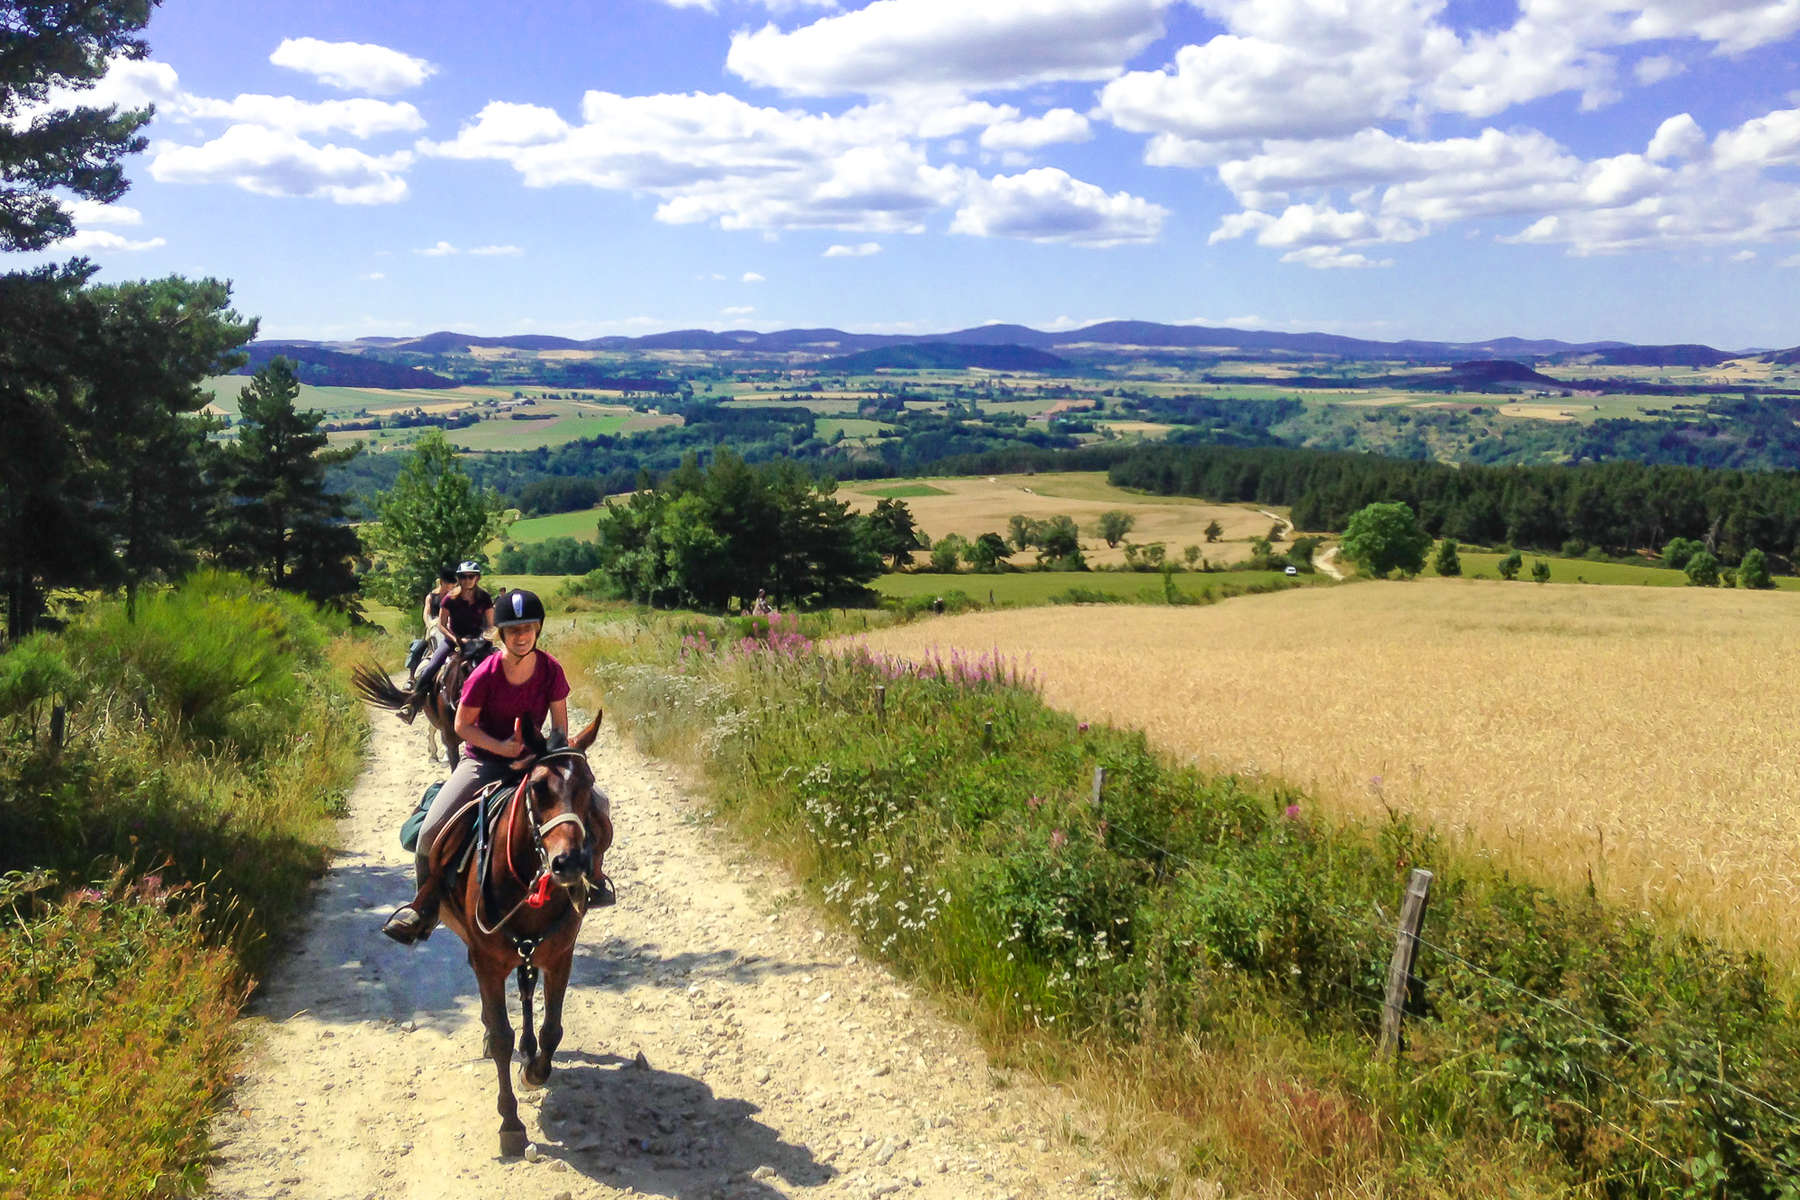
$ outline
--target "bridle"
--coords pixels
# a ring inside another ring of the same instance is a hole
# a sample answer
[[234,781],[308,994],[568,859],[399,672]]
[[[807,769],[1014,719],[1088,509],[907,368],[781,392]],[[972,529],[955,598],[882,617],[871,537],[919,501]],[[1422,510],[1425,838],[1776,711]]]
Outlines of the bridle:
[[[572,784],[572,759],[587,763],[584,751],[563,747],[538,756],[526,770],[499,819],[495,821],[496,833],[503,824],[508,834],[507,846],[513,845],[512,831],[519,826],[521,811],[529,825],[532,846],[538,858],[538,872],[528,885],[513,867],[511,852],[505,856],[510,874],[527,889],[525,895],[507,913],[490,926],[482,919],[481,908],[487,893],[487,872],[492,856],[487,837],[488,821],[478,820],[477,865],[479,876],[475,910],[471,915],[477,928],[485,935],[498,934],[523,908],[541,909],[548,901],[554,882],[551,858],[544,835],[565,824],[574,824],[581,833],[580,858],[592,864],[594,836],[589,824],[571,809],[540,823],[528,796],[537,767],[550,763],[565,764],[570,773],[561,777],[566,787]],[[528,960],[535,947],[557,930],[574,913],[584,914],[591,884],[585,872],[578,899],[572,892],[570,908],[560,915],[550,928],[536,935],[507,934],[522,958]]]

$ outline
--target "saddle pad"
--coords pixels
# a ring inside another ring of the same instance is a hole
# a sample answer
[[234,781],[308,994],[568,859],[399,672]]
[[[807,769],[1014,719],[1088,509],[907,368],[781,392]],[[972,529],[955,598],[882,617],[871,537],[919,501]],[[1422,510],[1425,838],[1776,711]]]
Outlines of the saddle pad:
[[426,817],[433,802],[447,781],[439,781],[431,784],[425,789],[418,807],[407,817],[400,829],[400,841],[405,850],[416,853],[418,840]]

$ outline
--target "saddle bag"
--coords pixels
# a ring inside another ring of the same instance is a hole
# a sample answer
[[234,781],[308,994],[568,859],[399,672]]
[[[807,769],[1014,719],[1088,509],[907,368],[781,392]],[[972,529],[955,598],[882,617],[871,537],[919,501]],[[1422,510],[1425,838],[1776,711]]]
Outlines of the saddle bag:
[[400,841],[405,850],[416,853],[420,834],[431,805],[447,781],[439,781],[431,784],[424,791],[418,807],[405,820],[400,830]]

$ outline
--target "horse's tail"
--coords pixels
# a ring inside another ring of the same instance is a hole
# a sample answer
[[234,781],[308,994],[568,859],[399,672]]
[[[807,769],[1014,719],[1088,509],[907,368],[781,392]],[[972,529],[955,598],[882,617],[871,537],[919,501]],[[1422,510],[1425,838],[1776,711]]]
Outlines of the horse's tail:
[[368,702],[385,709],[398,711],[406,706],[410,699],[409,695],[394,684],[390,678],[376,667],[366,664],[358,664],[352,667],[352,684],[355,691]]

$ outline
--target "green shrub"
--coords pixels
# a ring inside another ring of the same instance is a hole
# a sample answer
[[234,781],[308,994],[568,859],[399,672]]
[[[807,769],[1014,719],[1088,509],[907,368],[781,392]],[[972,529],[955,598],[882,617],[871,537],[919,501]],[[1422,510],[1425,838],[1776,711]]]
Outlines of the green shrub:
[[[175,1195],[197,1189],[208,1114],[225,1084],[234,1018],[248,980],[263,968],[272,938],[297,916],[332,844],[332,822],[360,760],[366,718],[342,686],[342,620],[236,576],[202,572],[176,589],[141,596],[134,625],[113,602],[95,604],[60,635],[29,640],[0,657],[0,687],[15,701],[0,712],[0,868],[14,873],[0,887],[0,1162],[21,1171],[0,1188],[8,1195]],[[37,734],[28,708],[49,686],[69,697],[68,738],[60,748]]]

